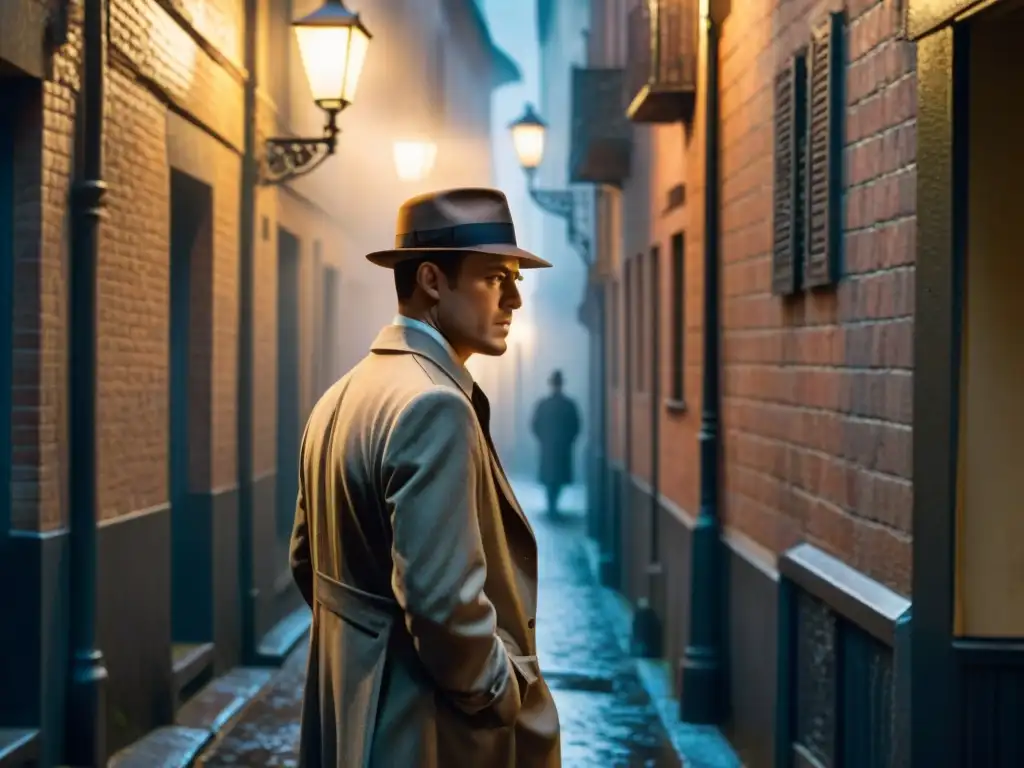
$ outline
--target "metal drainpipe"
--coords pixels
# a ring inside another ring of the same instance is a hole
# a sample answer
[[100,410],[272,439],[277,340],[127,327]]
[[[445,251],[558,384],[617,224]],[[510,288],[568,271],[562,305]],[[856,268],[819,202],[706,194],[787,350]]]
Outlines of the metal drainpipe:
[[242,159],[239,222],[239,336],[237,394],[237,462],[239,502],[239,550],[238,555],[240,612],[242,636],[241,656],[244,663],[253,663],[256,655],[255,620],[255,601],[257,596],[254,586],[253,518],[252,403],[253,354],[253,291],[254,281],[255,197],[259,168],[256,156],[257,24],[258,0],[245,0],[244,63],[247,73],[243,91],[244,146]]
[[101,220],[104,216],[106,185],[102,179],[106,53],[106,0],[85,0],[83,28],[82,90],[75,124],[81,132],[81,172],[74,185],[71,199],[72,231],[70,274],[69,350],[70,572],[70,673],[66,719],[65,762],[77,766],[106,766],[106,692],[107,672],[101,651],[96,646],[97,568],[97,528],[98,514],[96,474],[97,268]]
[[722,566],[719,516],[720,434],[719,249],[719,106],[718,77],[719,24],[710,9],[705,19],[706,47],[705,145],[703,367],[702,376],[702,416],[699,436],[700,462],[700,504],[692,540],[689,636],[682,664],[682,697],[680,707],[681,720],[692,723],[715,724],[721,721],[724,710],[721,637]]

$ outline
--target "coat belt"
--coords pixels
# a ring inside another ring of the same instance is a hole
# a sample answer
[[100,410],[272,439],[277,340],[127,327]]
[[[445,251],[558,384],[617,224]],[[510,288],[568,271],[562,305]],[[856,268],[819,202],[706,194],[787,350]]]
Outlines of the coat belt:
[[343,583],[317,570],[314,593],[316,602],[338,617],[375,636],[385,633],[402,615],[401,608],[396,600],[367,592]]

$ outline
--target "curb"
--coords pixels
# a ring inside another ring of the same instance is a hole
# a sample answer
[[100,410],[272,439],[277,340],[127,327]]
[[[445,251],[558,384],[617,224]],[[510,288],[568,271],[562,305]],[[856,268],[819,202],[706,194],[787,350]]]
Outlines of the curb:
[[639,659],[632,656],[630,649],[630,638],[633,612],[627,601],[621,594],[601,585],[599,574],[599,553],[596,543],[588,537],[583,544],[590,572],[601,597],[602,604],[612,626],[613,633],[623,652],[631,661],[643,688],[653,703],[659,718],[682,765],[688,768],[744,768],[728,741],[715,726],[693,725],[679,720],[679,700],[674,697],[670,665],[664,660]]

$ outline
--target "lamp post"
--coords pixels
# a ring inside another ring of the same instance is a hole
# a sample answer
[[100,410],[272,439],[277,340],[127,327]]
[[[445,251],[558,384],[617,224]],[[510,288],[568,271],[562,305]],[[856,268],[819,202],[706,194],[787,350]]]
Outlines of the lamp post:
[[353,102],[372,35],[362,23],[359,15],[346,8],[342,0],[326,0],[319,9],[292,22],[301,56],[315,104],[324,112],[325,122],[322,135],[318,137],[274,137],[266,141],[265,169],[260,181],[264,184],[277,184],[308,174],[335,152],[338,131],[337,116]]
[[572,190],[560,190],[538,189],[535,184],[536,171],[543,159],[547,125],[536,113],[531,104],[527,104],[522,116],[509,125],[518,159],[527,177],[528,187],[531,197],[538,206],[548,213],[566,219],[569,243],[573,246],[588,269],[592,265],[591,239],[584,233],[579,231],[576,225],[577,207],[581,202],[581,198]]

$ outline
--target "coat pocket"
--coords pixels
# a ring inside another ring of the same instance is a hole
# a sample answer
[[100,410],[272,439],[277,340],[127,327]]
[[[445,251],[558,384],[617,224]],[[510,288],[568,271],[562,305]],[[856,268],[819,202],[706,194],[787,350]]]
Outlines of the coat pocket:
[[337,759],[336,765],[346,768],[363,768],[369,764],[390,633],[397,616],[397,605],[392,601],[369,594],[340,583],[322,574],[317,574],[316,601],[320,610],[318,653],[319,657],[321,724],[325,753],[334,753]]

